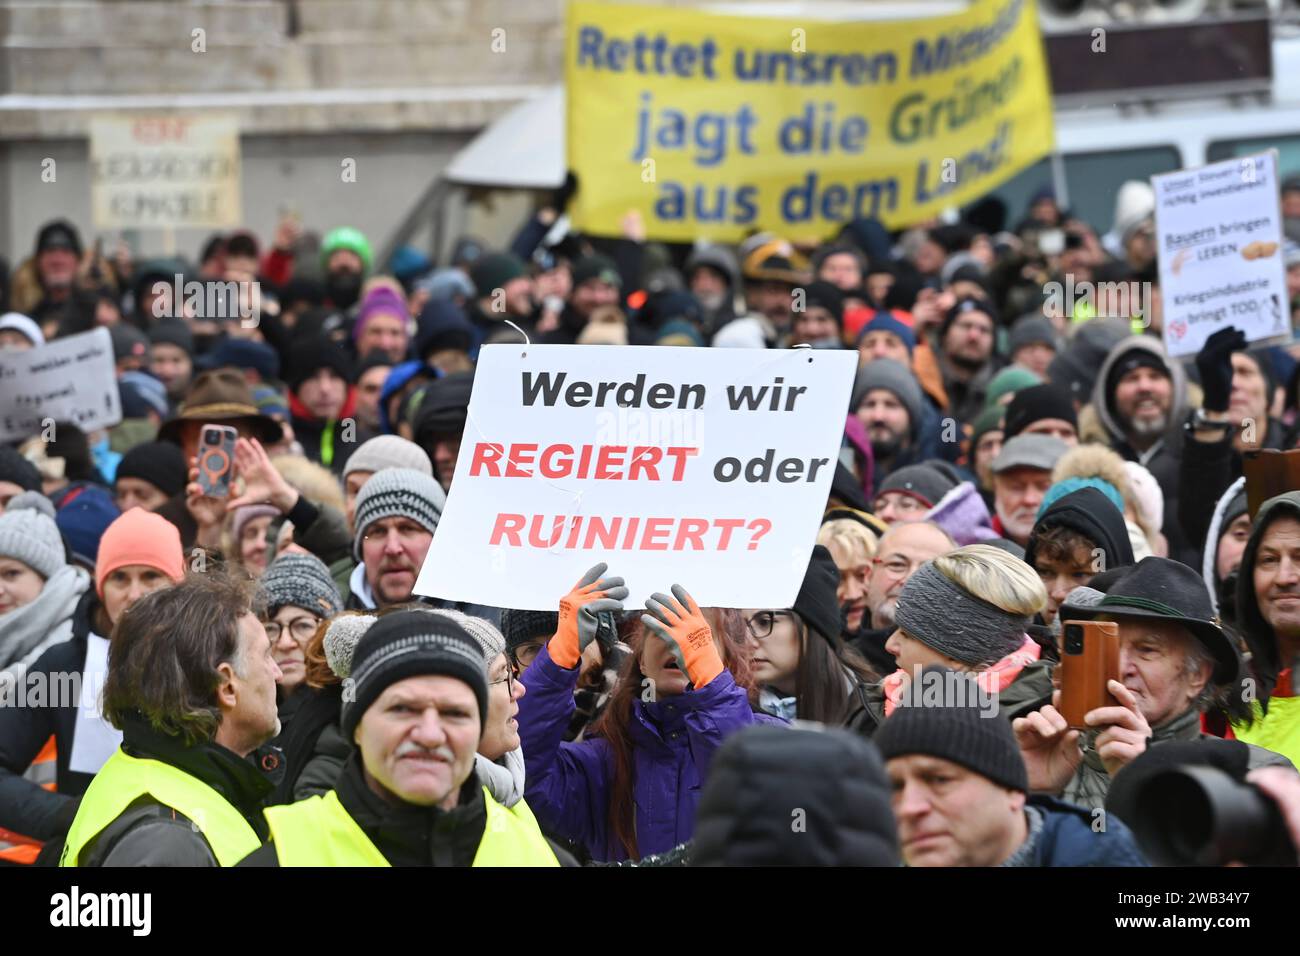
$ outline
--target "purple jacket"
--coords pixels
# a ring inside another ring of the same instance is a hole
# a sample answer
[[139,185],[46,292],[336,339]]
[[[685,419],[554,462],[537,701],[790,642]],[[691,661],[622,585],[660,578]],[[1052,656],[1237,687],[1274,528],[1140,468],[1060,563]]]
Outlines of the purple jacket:
[[[779,719],[752,711],[745,693],[726,669],[704,688],[652,703],[635,700],[629,734],[634,746],[635,831],[641,856],[667,851],[691,838],[701,789],[714,753],[729,735],[756,722],[785,723]],[[518,719],[526,770],[525,798],[544,830],[585,846],[595,860],[605,862],[627,859],[628,854],[608,829],[607,817],[614,758],[607,742],[599,737],[571,743],[561,740],[574,710],[573,696],[580,668],[563,669],[552,661],[545,645],[521,678],[528,692],[520,699]]]

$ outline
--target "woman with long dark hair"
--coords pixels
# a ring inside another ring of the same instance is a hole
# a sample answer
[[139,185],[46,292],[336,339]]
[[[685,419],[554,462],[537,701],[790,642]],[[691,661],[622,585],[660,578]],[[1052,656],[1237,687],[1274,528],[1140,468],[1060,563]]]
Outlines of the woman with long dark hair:
[[856,729],[865,722],[869,725],[867,687],[878,679],[858,652],[844,644],[841,637],[842,625],[838,599],[839,571],[828,549],[818,544],[815,548],[802,586],[791,609],[748,609],[742,612],[751,651],[751,664],[756,681],[762,685],[759,702],[765,712],[788,719],[795,718]]
[[646,603],[650,613],[620,629],[632,652],[605,712],[584,741],[567,743],[562,740],[572,714],[581,650],[595,638],[598,612],[619,609],[627,593],[621,578],[602,578],[606,565],[594,567],[561,603],[559,629],[520,678],[528,691],[519,701],[519,724],[527,774],[526,799],[545,830],[584,847],[595,861],[619,861],[667,851],[691,839],[700,790],[711,756],[729,735],[756,722],[778,720],[754,711],[745,651],[735,636],[739,622],[736,612],[702,611],[684,590],[675,585],[672,596],[657,595]]

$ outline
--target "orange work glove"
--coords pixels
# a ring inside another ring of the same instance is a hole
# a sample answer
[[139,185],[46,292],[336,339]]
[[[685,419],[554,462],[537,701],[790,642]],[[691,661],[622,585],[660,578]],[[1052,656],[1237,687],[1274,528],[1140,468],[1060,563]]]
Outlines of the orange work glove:
[[645,601],[650,613],[641,617],[642,623],[654,634],[667,644],[694,688],[698,690],[707,685],[725,669],[714,641],[710,627],[695,602],[681,585],[672,585],[673,598],[658,592]]
[[621,577],[601,578],[608,566],[602,562],[589,570],[560,603],[558,630],[548,643],[548,651],[552,660],[562,668],[571,669],[577,666],[582,653],[596,637],[598,626],[597,613],[622,610],[624,601],[629,593]]

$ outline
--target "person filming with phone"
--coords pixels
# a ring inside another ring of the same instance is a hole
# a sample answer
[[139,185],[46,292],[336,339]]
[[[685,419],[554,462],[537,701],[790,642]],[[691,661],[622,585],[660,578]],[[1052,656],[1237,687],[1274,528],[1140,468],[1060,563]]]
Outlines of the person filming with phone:
[[[1118,636],[1114,670],[1096,685],[1107,692],[1071,727],[1066,702],[1079,691],[1064,677],[1051,705],[1013,721],[1013,728],[1027,768],[1032,791],[1063,795],[1066,800],[1086,807],[1103,808],[1113,776],[1152,745],[1201,737],[1201,712],[1224,702],[1235,689],[1242,663],[1231,638],[1216,621],[1204,583],[1196,572],[1174,560],[1149,556],[1123,575],[1096,604],[1083,604],[1087,590],[1078,588],[1059,610],[1063,625],[1063,675],[1069,675],[1068,655],[1092,653],[1082,642],[1100,637],[1095,629],[1072,631],[1071,622],[1094,621],[1115,623]],[[1290,764],[1285,757],[1260,747],[1251,747],[1250,767]]]

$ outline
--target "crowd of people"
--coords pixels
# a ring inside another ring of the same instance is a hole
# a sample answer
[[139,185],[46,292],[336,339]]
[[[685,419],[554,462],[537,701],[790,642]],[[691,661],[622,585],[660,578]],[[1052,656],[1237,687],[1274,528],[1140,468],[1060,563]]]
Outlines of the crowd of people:
[[[1150,186],[1134,181],[1118,192],[1113,229],[1101,235],[1042,189],[1017,223],[995,198],[970,206],[959,219],[894,232],[859,219],[814,249],[758,232],[736,246],[651,243],[633,214],[620,238],[592,238],[556,229],[574,183],[536,211],[503,250],[467,236],[441,267],[407,246],[380,264],[366,235],[346,226],[316,234],[285,218],[267,246],[248,230],[211,236],[196,260],[136,260],[125,247],[103,254],[64,219],[43,226],[26,261],[0,269],[0,350],[23,350],[105,326],[111,336],[123,420],[90,433],[64,420],[0,448],[0,862],[14,866],[625,865],[1142,866],[1152,862],[1123,782],[1163,753],[1218,768],[1273,800],[1300,848],[1300,696],[1292,685],[1300,638],[1300,489],[1253,502],[1242,471],[1249,453],[1297,447],[1300,343],[1252,347],[1236,328],[1221,328],[1188,360],[1165,354]],[[616,554],[591,556],[549,613],[420,597],[414,589],[453,483],[480,347],[526,339],[538,344],[855,350],[859,362],[822,524],[792,607],[701,608],[689,593],[699,582],[664,580],[643,607],[630,607]],[[1107,704],[1071,721],[1063,712],[1063,624],[1108,621],[1119,637]],[[198,480],[199,433],[214,423],[237,430],[231,493],[216,497]],[[1292,326],[1300,327],[1300,178],[1282,185]],[[219,315],[174,292],[195,279],[235,290]],[[1141,290],[1061,303],[1052,286]],[[1060,252],[1039,248],[1049,229],[1067,237]]]

